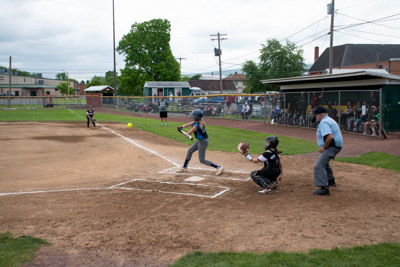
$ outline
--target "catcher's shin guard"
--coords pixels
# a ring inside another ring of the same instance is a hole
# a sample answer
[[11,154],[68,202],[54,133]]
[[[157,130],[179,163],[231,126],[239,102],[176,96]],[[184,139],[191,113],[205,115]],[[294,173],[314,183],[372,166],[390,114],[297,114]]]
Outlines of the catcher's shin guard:
[[250,172],[250,175],[253,181],[258,185],[263,188],[269,188],[269,186],[271,183],[271,181],[266,178],[263,178],[263,177],[259,175],[257,170]]

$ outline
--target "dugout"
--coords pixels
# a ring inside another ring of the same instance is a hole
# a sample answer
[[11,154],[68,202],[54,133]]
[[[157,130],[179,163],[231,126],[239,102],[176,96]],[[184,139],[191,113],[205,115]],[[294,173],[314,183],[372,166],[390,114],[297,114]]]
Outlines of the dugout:
[[319,105],[327,107],[328,103],[331,103],[338,113],[338,122],[340,123],[348,101],[355,103],[358,101],[367,102],[371,91],[376,95],[378,105],[380,108],[381,120],[386,131],[396,132],[400,132],[400,122],[398,119],[400,115],[400,75],[396,75],[385,70],[381,69],[365,69],[359,70],[351,69],[334,69],[332,74],[327,74],[308,76],[303,76],[265,80],[260,81],[266,84],[280,85],[281,96],[287,96],[282,99],[281,109],[286,109],[296,107],[297,100],[302,92],[305,93],[307,101],[307,112],[311,112],[311,101],[313,96],[321,96]]
[[104,105],[112,105],[113,103],[113,96],[115,95],[115,91],[112,87],[104,85],[105,86],[92,86],[84,90],[85,92],[86,102],[88,106],[99,107],[103,106]]

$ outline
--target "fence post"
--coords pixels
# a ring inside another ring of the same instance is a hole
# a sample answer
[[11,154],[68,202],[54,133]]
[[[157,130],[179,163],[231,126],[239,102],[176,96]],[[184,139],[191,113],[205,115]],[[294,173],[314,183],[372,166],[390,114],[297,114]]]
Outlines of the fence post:
[[379,126],[379,140],[382,140],[382,131],[384,119],[383,121],[382,103],[382,88],[380,88],[379,93],[379,116],[378,120]]

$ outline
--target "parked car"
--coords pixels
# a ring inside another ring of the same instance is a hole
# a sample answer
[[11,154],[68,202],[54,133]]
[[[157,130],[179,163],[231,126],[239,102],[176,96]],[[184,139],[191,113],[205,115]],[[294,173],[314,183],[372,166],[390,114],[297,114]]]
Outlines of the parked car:
[[204,103],[209,103],[209,99],[206,97],[201,97],[199,98],[198,98],[192,101],[194,102],[191,102],[195,105],[201,104]]
[[211,97],[213,98],[209,98],[209,103],[225,103],[225,101],[223,97]]

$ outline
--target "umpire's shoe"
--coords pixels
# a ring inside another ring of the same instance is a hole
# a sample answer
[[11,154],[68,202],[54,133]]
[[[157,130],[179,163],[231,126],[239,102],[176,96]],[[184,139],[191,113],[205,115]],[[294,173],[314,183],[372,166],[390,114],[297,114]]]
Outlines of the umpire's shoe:
[[321,187],[321,188],[313,192],[314,195],[324,195],[329,196],[330,194],[329,187]]

